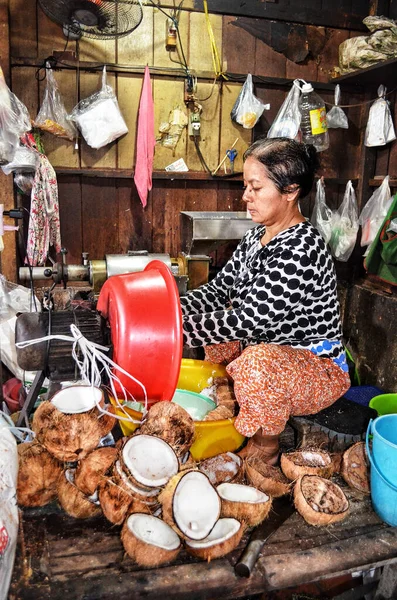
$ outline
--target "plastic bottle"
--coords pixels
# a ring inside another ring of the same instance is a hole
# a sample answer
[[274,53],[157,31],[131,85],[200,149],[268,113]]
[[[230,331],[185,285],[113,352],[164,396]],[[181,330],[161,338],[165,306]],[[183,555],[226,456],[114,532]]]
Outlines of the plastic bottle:
[[301,123],[302,141],[315,147],[318,152],[328,149],[329,145],[329,136],[327,128],[325,103],[322,99],[313,89],[312,85],[308,83],[303,83],[301,90],[301,95],[299,101],[299,107],[301,114]]

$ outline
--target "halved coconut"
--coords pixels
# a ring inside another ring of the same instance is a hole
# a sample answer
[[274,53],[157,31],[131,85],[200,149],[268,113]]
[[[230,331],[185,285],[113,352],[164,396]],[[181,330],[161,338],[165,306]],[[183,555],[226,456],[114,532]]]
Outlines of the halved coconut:
[[233,418],[234,414],[232,410],[226,406],[224,405],[219,405],[213,410],[206,414],[205,418],[204,416],[204,421],[213,421],[229,419]]
[[164,521],[174,528],[181,537],[197,540],[204,539],[211,531],[220,515],[221,501],[217,492],[210,482],[207,476],[196,470],[181,472],[170,480],[158,499],[162,506],[163,517]]
[[99,515],[102,513],[101,508],[99,505],[92,502],[73,484],[73,478],[65,471],[65,475],[60,477],[58,481],[58,486],[57,490],[58,494],[58,500],[63,510],[72,517],[80,519],[84,519],[94,517]]
[[181,548],[181,543],[179,538],[172,528],[160,519],[150,515],[137,513],[128,517],[123,526],[121,534],[121,540],[128,555],[140,566],[155,567],[174,560],[177,556]]
[[143,423],[140,428],[140,433],[153,436],[160,438],[169,444],[174,450],[178,456],[183,456],[190,448],[193,442],[195,433],[195,426],[193,420],[186,410],[174,403],[165,401],[160,401],[153,405],[148,412]]
[[322,450],[305,448],[295,451],[281,454],[281,468],[285,476],[291,481],[295,481],[301,476],[307,474],[316,475],[327,478],[332,476],[334,467],[332,459],[329,453]]
[[62,473],[62,466],[45,448],[36,441],[22,443],[18,445],[18,458],[19,462],[17,486],[17,500],[19,505],[24,506],[44,506],[56,498],[57,492],[57,482]]
[[120,461],[116,461],[112,472],[115,482],[119,485],[135,499],[153,504],[157,502],[156,498],[162,488],[156,488],[140,486],[123,471]]
[[233,518],[220,518],[208,536],[202,540],[186,540],[185,543],[187,552],[195,556],[208,561],[224,556],[236,548],[240,541],[245,529],[242,523]]
[[245,460],[245,470],[247,479],[250,485],[259,490],[273,497],[279,497],[289,493],[290,492],[292,483],[288,480],[279,468],[270,465],[257,457],[252,457]]
[[255,488],[245,485],[230,483],[224,483],[216,487],[222,501],[221,516],[234,518],[241,522],[243,522],[250,526],[256,526],[268,516],[272,502],[270,497],[266,494]]
[[100,388],[83,385],[72,385],[64,388],[55,393],[50,402],[61,412],[65,414],[75,414],[88,412],[99,405],[103,405],[104,399],[103,391]]
[[75,485],[85,494],[89,496],[93,494],[96,491],[101,480],[105,474],[110,468],[116,459],[118,451],[115,447],[102,447],[95,450],[88,454],[84,459],[79,462],[75,475]]
[[341,521],[347,516],[349,509],[349,502],[340,487],[327,479],[314,475],[304,475],[297,480],[294,489],[294,503],[297,510],[308,523],[315,526],[327,525]]
[[349,486],[362,492],[368,494],[370,493],[369,474],[368,472],[369,466],[364,442],[358,442],[354,444],[344,452],[342,461],[341,474],[343,478]]
[[177,473],[179,468],[179,461],[172,447],[162,439],[151,435],[142,434],[129,437],[122,450],[122,456],[123,464],[131,474],[135,481],[144,486],[151,488],[156,488],[165,485],[171,477]]
[[206,474],[212,484],[217,485],[224,482],[230,482],[242,478],[243,464],[243,460],[237,455],[231,452],[227,452],[202,461],[199,465],[199,470],[205,474]]

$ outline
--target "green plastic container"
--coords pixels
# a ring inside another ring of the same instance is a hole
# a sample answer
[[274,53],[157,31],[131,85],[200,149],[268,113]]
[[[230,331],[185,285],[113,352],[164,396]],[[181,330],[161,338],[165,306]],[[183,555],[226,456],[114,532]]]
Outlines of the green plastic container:
[[216,408],[216,404],[209,398],[203,395],[190,391],[179,389],[177,389],[172,399],[172,401],[186,410],[190,415],[194,421],[199,421],[203,420],[207,413]]
[[397,413],[397,393],[391,393],[389,394],[384,394],[376,396],[369,401],[369,407],[377,411],[379,417],[388,414],[393,414]]

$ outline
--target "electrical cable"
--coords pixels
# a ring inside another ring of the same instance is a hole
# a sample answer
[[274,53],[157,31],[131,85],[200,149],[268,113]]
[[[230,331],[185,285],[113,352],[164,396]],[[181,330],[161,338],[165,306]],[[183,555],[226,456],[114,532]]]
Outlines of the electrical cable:
[[197,137],[199,136],[193,136],[194,143],[196,150],[197,153],[201,163],[205,170],[209,173],[211,173],[211,171],[208,166],[202,154],[201,150],[199,146],[198,140]]
[[[35,77],[37,81],[44,81],[46,78],[47,67],[46,65],[48,61],[50,63],[50,67],[52,68],[56,67],[57,63],[60,62],[60,58],[62,58],[66,52],[69,42],[69,31],[67,37],[65,46],[62,52],[61,53],[60,57],[57,58],[52,55],[51,55],[45,59],[41,67],[40,67],[36,70]],[[39,76],[40,71],[41,71],[44,70],[44,73],[42,77]]]

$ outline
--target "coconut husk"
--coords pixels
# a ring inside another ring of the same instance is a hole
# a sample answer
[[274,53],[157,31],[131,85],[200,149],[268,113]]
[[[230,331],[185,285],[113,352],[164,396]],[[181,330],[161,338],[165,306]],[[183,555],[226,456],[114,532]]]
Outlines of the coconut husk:
[[332,476],[334,467],[333,462],[329,453],[325,451],[314,448],[306,448],[282,454],[280,463],[282,472],[291,481],[295,481],[304,474],[317,475],[320,477],[328,478]]
[[116,525],[120,525],[123,523],[134,500],[130,494],[126,491],[112,479],[108,478],[100,483],[98,493],[99,491],[99,500],[104,516],[112,523]]
[[[121,534],[121,540],[126,552],[138,565],[148,567],[156,567],[171,562],[176,559],[181,549],[181,544],[179,539],[179,545],[173,549],[168,549],[161,547],[154,542],[153,536],[150,536],[150,543],[141,539],[135,535],[130,526],[130,517],[124,523]],[[170,527],[163,522],[155,517],[150,518],[156,519],[162,527]],[[176,534],[171,530],[173,535],[177,538]]]
[[19,505],[29,507],[46,505],[55,499],[57,495],[57,482],[62,473],[62,465],[52,456],[48,452],[45,448],[36,441],[22,443],[18,445],[18,460],[19,464],[17,486],[17,500]]
[[[264,521],[269,514],[272,504],[271,498],[266,494],[249,486],[245,486],[234,483],[222,483],[217,489],[222,501],[221,517],[230,517],[251,527],[255,527]],[[240,500],[232,500],[225,498],[224,493],[225,486],[233,486],[237,489],[236,496],[237,498],[239,496],[237,488],[249,488],[257,493],[259,498],[263,497],[263,501],[251,502]]]
[[199,470],[206,474],[212,484],[216,486],[217,485],[224,482],[235,482],[244,480],[243,460],[237,455],[230,452],[226,452],[202,461],[198,466]]
[[185,455],[189,450],[194,440],[195,430],[194,421],[185,409],[174,403],[170,402],[158,402],[149,409],[146,417],[139,430],[141,434],[152,435],[160,438],[167,442],[174,450],[178,457]]
[[127,472],[123,470],[122,465],[121,458],[117,461],[116,461],[112,470],[112,477],[116,483],[118,485],[123,489],[134,499],[151,504],[155,504],[157,501],[157,497],[160,492],[160,488],[150,488],[142,486],[132,477],[128,476]]
[[60,461],[73,462],[83,459],[86,455],[97,447],[101,438],[103,437],[103,432],[98,419],[98,410],[95,408],[85,413],[73,414],[67,414],[60,412],[51,402],[47,401],[40,404],[33,417],[32,429],[36,434],[37,440],[54,456]]
[[216,406],[218,407],[211,411],[205,416],[203,420],[206,421],[213,421],[229,419],[233,418],[234,414],[228,407],[224,406]]
[[294,503],[296,508],[303,518],[310,524],[316,526],[328,525],[345,519],[349,511],[349,502],[340,487],[327,479],[314,475],[303,475],[297,481],[294,487]]
[[343,452],[335,452],[330,454],[333,466],[333,474],[340,473],[342,466],[342,464]]
[[114,447],[102,447],[94,450],[79,462],[76,470],[74,483],[84,494],[91,496],[97,489],[102,478],[114,463],[118,454],[118,450]]
[[250,485],[274,498],[282,496],[289,493],[291,490],[292,483],[283,473],[279,468],[270,465],[257,457],[247,458],[245,462],[245,471],[247,479]]
[[[104,413],[100,413],[101,416],[99,417],[98,421],[101,428],[102,433],[102,437],[104,437],[110,433],[114,427],[117,421],[117,419],[109,414]],[[107,405],[104,407],[108,413],[115,413],[116,408],[111,405]]]
[[237,414],[238,404],[234,394],[233,385],[227,378],[217,378],[214,382],[216,387],[216,402],[217,406],[223,406],[230,410],[233,414],[233,416]]
[[102,512],[101,507],[87,499],[87,497],[72,483],[65,476],[61,476],[58,481],[57,494],[58,492],[58,500],[63,510],[72,517],[79,519],[85,519],[99,516]]
[[[187,552],[192,555],[203,560],[210,561],[224,556],[228,554],[236,548],[240,542],[245,529],[245,525],[237,521],[235,522],[239,524],[238,530],[229,538],[221,542],[217,542],[215,537],[216,535],[216,526],[224,519],[219,519],[209,537],[200,542],[201,547],[198,547],[197,542],[195,547],[191,546],[192,541],[186,540],[185,545]],[[205,547],[204,545],[208,539],[211,538],[210,546]]]
[[197,464],[195,460],[193,458],[189,452],[188,455],[187,459],[181,462],[180,464],[179,471],[184,471],[188,470],[197,469]]
[[370,494],[369,471],[369,466],[364,442],[357,442],[345,451],[343,455],[341,470],[341,474],[346,483],[352,488],[366,494]]

